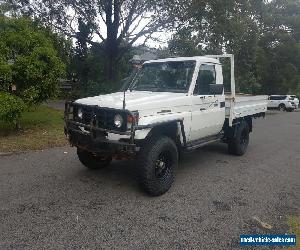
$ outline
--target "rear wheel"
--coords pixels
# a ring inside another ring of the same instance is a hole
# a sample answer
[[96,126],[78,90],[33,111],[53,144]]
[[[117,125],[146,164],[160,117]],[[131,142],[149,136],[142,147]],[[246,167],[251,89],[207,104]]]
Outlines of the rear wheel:
[[286,109],[286,108],[285,104],[280,104],[278,108],[280,112],[281,111],[285,111]]
[[247,122],[244,121],[240,123],[236,129],[235,134],[230,140],[229,138],[228,147],[228,152],[235,155],[240,156],[244,155],[247,149],[249,142],[249,126]]
[[77,148],[77,154],[80,161],[84,166],[90,169],[101,169],[106,167],[111,163],[112,159],[112,157],[110,156],[102,156]]
[[142,147],[139,156],[139,181],[142,188],[149,194],[153,196],[157,196],[161,195],[169,190],[174,180],[174,170],[178,164],[178,151],[176,145],[172,139],[164,136],[160,137],[149,138]]

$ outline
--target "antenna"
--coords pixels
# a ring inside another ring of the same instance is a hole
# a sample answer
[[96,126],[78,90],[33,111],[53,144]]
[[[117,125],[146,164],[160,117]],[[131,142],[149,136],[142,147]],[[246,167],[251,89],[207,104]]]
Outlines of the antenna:
[[127,108],[126,107],[126,92],[129,88],[130,89],[131,86],[133,82],[136,78],[137,75],[140,70],[140,69],[139,67],[135,73],[134,71],[134,75],[131,80],[128,85],[124,87],[123,96],[123,109]]
[[126,105],[126,93],[127,89],[125,86],[123,93],[123,109],[125,109]]

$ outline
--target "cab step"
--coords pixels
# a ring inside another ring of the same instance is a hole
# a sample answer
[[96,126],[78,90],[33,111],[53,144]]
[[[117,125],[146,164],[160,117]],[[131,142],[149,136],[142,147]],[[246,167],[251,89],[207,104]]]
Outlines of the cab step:
[[198,140],[192,141],[186,144],[185,151],[189,151],[188,152],[204,146],[210,143],[221,141],[224,135],[223,133],[219,133],[219,134],[202,138]]

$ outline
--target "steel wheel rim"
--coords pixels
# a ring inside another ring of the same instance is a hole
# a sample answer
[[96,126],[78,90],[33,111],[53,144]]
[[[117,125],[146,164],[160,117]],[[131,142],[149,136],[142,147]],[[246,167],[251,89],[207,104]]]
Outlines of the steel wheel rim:
[[246,146],[248,143],[249,137],[248,133],[246,129],[244,129],[241,134],[240,143],[241,145]]
[[166,151],[164,151],[160,153],[157,160],[155,162],[155,177],[160,178],[162,178],[167,175],[170,171],[172,163],[172,160],[170,152]]

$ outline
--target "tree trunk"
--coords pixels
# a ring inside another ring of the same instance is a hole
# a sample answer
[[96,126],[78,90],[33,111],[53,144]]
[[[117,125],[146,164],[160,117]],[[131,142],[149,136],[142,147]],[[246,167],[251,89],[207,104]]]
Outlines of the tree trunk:
[[[105,13],[106,11],[107,37],[105,47],[106,60],[105,73],[105,77],[107,81],[112,82],[112,83],[116,81],[117,77],[117,66],[118,48],[118,40],[117,42],[119,24],[120,20],[120,7],[121,3],[117,0],[115,0],[113,3],[112,0],[108,0],[106,6]],[[112,11],[112,5],[114,5],[114,11]],[[114,19],[113,21],[111,20]]]
[[105,54],[106,54],[105,67],[105,79],[109,82],[115,82],[117,77],[117,62],[118,50],[117,46],[114,46],[112,42],[107,41],[106,49]]

